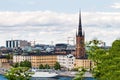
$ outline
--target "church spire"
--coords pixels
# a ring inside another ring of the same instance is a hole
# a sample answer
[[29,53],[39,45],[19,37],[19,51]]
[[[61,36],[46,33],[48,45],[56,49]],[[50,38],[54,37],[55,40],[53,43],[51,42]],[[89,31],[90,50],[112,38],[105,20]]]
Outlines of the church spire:
[[79,23],[78,32],[78,36],[82,36],[82,29],[81,16],[81,10],[79,13]]

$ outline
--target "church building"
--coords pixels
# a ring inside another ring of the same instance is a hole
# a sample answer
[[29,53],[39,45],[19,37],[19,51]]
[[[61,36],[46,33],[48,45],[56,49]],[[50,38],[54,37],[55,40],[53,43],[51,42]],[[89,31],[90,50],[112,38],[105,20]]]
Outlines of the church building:
[[85,35],[82,30],[81,16],[81,13],[79,13],[79,23],[78,30],[76,34],[76,48],[75,57],[78,59],[85,59],[85,55],[86,57],[85,52]]

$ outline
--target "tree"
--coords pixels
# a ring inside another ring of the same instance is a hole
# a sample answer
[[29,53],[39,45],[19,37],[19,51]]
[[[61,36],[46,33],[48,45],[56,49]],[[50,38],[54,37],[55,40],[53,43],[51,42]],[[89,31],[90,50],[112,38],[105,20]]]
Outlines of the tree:
[[120,75],[119,77],[120,73],[120,40],[115,40],[112,45],[112,46],[109,51],[110,52],[106,54],[108,55],[103,59],[105,60],[101,63],[102,64],[97,66],[100,67],[102,68],[98,68],[101,74],[99,79],[98,77],[98,79],[105,80],[120,80]]
[[12,65],[14,68],[19,67],[19,63],[17,63],[19,62],[15,63]]
[[[101,80],[120,80],[120,75],[119,77],[120,73],[120,40],[115,40],[112,45],[112,47],[108,51],[98,46],[98,44],[94,44],[94,41],[90,41],[95,45],[90,46],[90,48],[88,52],[90,54],[88,54],[90,59],[93,61],[94,61],[95,65],[95,66],[92,70],[93,75],[96,79]],[[99,42],[98,40],[97,42]]]
[[47,63],[45,66],[45,69],[50,69],[50,67]]
[[28,72],[29,68],[27,67],[18,67],[16,68],[11,68],[10,70],[5,73],[5,77],[9,80],[30,80],[32,73]]
[[80,68],[82,69],[78,71],[80,72],[78,72],[73,80],[84,80],[83,74],[84,75],[86,71],[84,68]]
[[25,61],[21,61],[20,64],[21,67],[27,67],[31,68],[31,62],[26,60]]
[[108,56],[106,55],[107,51],[103,48],[102,49],[100,45],[102,44],[102,41],[98,40],[92,40],[91,42],[90,40],[88,44],[89,48],[87,51],[88,55],[88,58],[94,62],[96,64],[94,65],[95,67],[92,66],[90,70],[92,70],[93,75],[96,79],[97,78],[101,76],[101,72],[100,72],[99,68],[102,68],[100,67],[101,63],[103,63],[105,56]]
[[57,70],[61,69],[61,67],[59,63],[57,61],[54,65],[54,69]]
[[41,63],[39,66],[39,69],[44,69],[44,67]]
[[14,54],[10,53],[6,55],[6,57],[8,61],[8,62],[12,64],[13,55]]

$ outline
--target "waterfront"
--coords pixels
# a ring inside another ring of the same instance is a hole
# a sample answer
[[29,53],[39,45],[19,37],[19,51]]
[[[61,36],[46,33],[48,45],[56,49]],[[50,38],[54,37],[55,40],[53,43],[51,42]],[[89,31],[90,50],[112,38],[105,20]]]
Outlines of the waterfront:
[[[31,80],[72,80],[74,78],[72,77],[60,76],[53,78],[31,78]],[[8,80],[2,75],[0,75],[0,80]],[[87,78],[84,80],[95,80],[92,78]]]
[[[61,76],[57,76],[59,77],[51,78],[33,78],[30,80],[73,80],[73,77],[69,77]],[[96,80],[90,77],[83,79],[86,80]]]
[[2,75],[0,75],[0,80],[8,80]]
[[[59,77],[51,78],[31,78],[31,80],[72,80],[73,78],[74,77],[70,77],[58,76]],[[0,80],[8,80],[2,75],[0,75]]]
[[72,80],[73,78],[74,77],[69,77],[61,76],[57,76],[59,77],[49,78],[33,78],[30,80]]

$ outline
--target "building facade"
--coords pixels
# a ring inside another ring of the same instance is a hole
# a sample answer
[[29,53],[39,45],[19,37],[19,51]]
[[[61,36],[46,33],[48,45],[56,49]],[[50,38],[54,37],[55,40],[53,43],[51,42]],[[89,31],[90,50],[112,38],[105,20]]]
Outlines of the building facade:
[[92,67],[92,62],[90,60],[86,59],[75,59],[74,69],[75,68],[83,68],[90,69],[91,65]]
[[39,67],[40,64],[45,65],[47,64],[51,67],[55,66],[54,65],[57,61],[57,55],[42,55],[40,56],[31,56],[31,59],[32,67],[36,68],[40,68]]
[[22,61],[25,61],[26,60],[31,62],[31,56],[27,56],[19,55],[13,55],[13,63],[17,63],[18,61],[18,63]]
[[32,68],[39,68],[40,64],[44,65],[48,64],[49,66],[53,67],[54,65],[57,61],[57,55],[29,55],[25,56],[19,55],[13,55],[13,63],[18,63],[16,62],[20,63],[21,61],[25,61],[26,60],[31,62],[32,66]]
[[71,54],[67,54],[69,55],[58,55],[57,58],[57,62],[59,62],[62,68],[63,67],[71,70],[72,69],[74,68],[75,57]]
[[6,47],[9,48],[19,48],[17,47],[24,48],[26,46],[30,46],[30,43],[28,41],[24,40],[7,40],[6,43]]
[[[51,67],[53,67],[56,62],[60,62],[58,63],[62,66],[60,67],[71,70],[74,68],[78,68],[82,67],[88,69],[93,66],[93,62],[89,61],[91,60],[85,59],[77,59],[71,54],[65,55],[61,54],[63,55],[29,55],[25,56],[21,55],[13,55],[13,63],[18,63],[16,62],[20,63],[21,61],[25,61],[26,60],[31,62],[32,66],[32,68],[39,68],[40,64],[45,65],[47,64]],[[3,60],[4,59],[0,59],[1,62],[7,62],[7,59]]]
[[8,69],[11,68],[11,65],[9,64],[9,60],[4,57],[0,57],[0,68]]
[[84,59],[85,57],[85,43],[84,45],[85,40],[84,37],[85,37],[82,31],[82,27],[81,18],[81,12],[79,15],[79,23],[78,32],[76,34],[76,48],[75,57],[78,59]]

